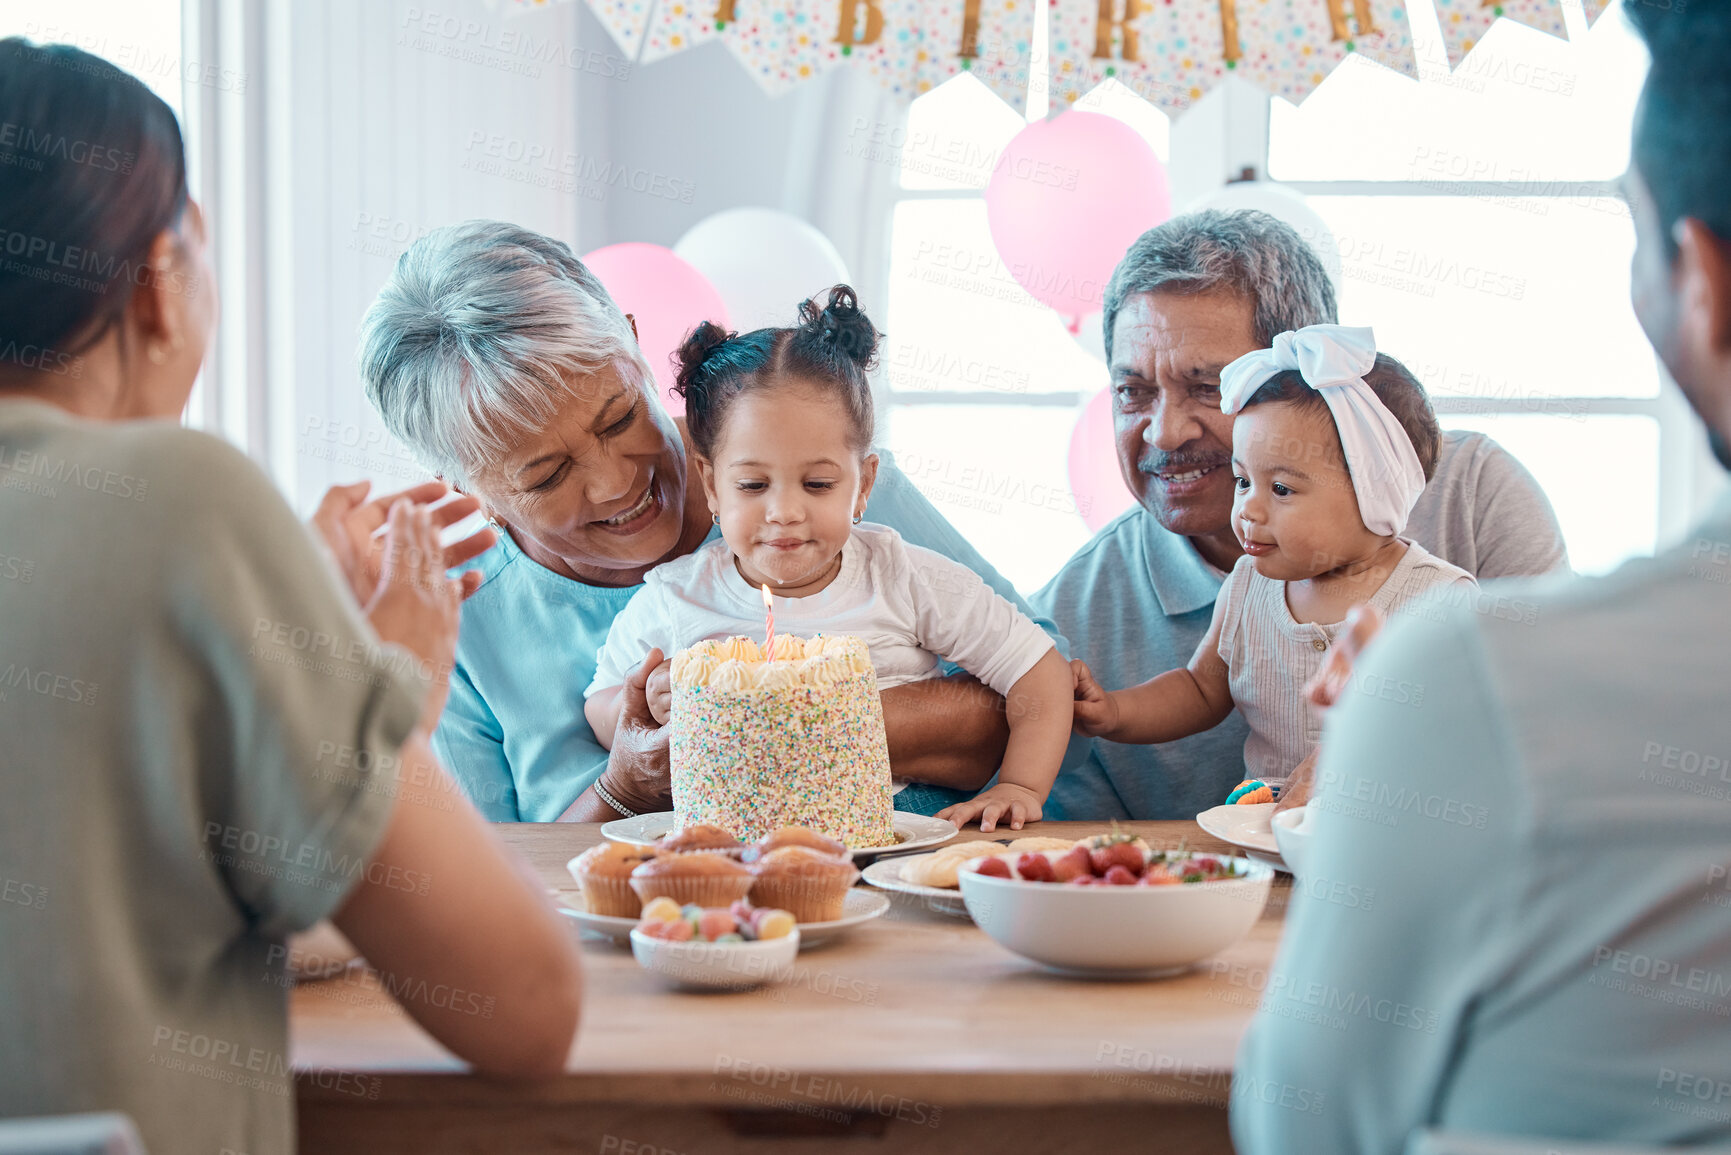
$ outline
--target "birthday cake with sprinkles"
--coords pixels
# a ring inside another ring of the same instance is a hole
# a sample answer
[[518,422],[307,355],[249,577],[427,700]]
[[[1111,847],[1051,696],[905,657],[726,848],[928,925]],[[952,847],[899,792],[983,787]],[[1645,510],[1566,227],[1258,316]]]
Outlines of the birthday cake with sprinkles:
[[854,847],[894,845],[891,774],[880,699],[866,643],[852,636],[802,638],[777,635],[769,658],[753,639],[742,637],[702,641],[675,655],[671,668],[673,699],[670,750],[673,806],[678,827],[713,823],[748,841],[763,838],[780,826],[806,826]]

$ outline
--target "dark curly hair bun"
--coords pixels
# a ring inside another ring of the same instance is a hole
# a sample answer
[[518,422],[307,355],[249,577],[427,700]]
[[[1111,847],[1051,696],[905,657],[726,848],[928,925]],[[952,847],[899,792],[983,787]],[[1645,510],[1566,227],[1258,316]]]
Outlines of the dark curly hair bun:
[[715,354],[739,334],[728,331],[706,319],[690,331],[676,352],[678,367],[674,391],[689,401],[694,390],[701,391],[708,384]]
[[827,291],[827,305],[811,299],[800,304],[798,326],[760,329],[743,334],[730,332],[707,320],[690,332],[676,355],[679,365],[675,390],[685,400],[687,429],[700,454],[713,459],[732,402],[747,392],[792,382],[827,393],[845,409],[852,429],[852,442],[861,453],[868,451],[874,434],[873,405],[869,377],[881,335],[860,308],[853,288],[840,284]]
[[837,285],[828,290],[828,303],[820,308],[814,299],[803,302],[800,308],[802,334],[816,338],[842,356],[868,371],[873,367],[875,355],[881,335],[859,306],[856,292],[848,285]]

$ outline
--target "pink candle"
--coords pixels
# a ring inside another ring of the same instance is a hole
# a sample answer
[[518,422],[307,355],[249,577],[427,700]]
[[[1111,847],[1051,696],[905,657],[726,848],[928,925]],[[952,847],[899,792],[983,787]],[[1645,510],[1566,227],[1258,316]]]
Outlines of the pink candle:
[[766,583],[761,586],[762,597],[766,610],[766,641],[765,652],[766,660],[773,660],[774,637],[773,598]]

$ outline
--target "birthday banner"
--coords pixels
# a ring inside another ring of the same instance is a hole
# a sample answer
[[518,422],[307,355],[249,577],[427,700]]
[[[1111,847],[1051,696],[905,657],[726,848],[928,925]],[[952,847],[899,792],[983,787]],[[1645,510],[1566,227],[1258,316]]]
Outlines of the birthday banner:
[[[1418,73],[1407,9],[1412,2],[1434,4],[1451,69],[1456,68],[1498,18],[1512,20],[1558,37],[1567,37],[1560,0],[586,0],[623,51],[635,60],[650,63],[711,40],[720,40],[769,93],[780,93],[838,66],[866,67],[888,90],[909,100],[964,71],[971,72],[1020,113],[1024,111],[1030,84],[1050,83],[1053,112],[1073,105],[1107,79],[1116,79],[1171,115],[1183,111],[1231,74],[1298,104],[1350,54],[1358,54],[1416,80]],[[1050,62],[1035,59],[1034,4],[1049,3]],[[1583,0],[1589,23],[1601,15],[1609,0]]]

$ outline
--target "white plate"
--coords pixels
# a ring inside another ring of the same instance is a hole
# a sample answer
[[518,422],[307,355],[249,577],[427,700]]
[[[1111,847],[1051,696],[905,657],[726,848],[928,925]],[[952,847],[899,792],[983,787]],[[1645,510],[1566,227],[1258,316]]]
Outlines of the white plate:
[[1270,802],[1247,805],[1220,805],[1196,815],[1197,824],[1209,835],[1245,849],[1252,858],[1290,872],[1280,853],[1272,828],[1272,817],[1277,803]]
[[934,887],[903,881],[900,873],[902,865],[910,855],[880,859],[862,870],[862,878],[871,885],[884,890],[918,897],[927,908],[935,912],[969,918],[965,904],[959,889]]
[[[861,888],[850,888],[845,900],[841,919],[797,924],[800,934],[800,949],[822,945],[839,937],[852,928],[883,915],[891,906],[891,900],[885,895]],[[583,897],[580,893],[565,891],[558,894],[560,913],[574,920],[582,928],[602,935],[621,945],[630,945],[632,929],[639,923],[639,918],[594,915],[583,909]]]
[[853,887],[849,889],[844,901],[843,917],[836,920],[800,923],[801,950],[828,942],[840,936],[850,929],[883,915],[892,906],[889,897],[864,888]]
[[[910,813],[894,812],[891,823],[899,841],[893,845],[850,849],[854,858],[892,851],[902,851],[935,846],[953,839],[959,830],[955,825],[945,820]],[[601,834],[609,840],[630,845],[653,846],[657,840],[676,829],[674,812],[658,812],[610,821],[602,825]]]
[[590,931],[610,939],[621,945],[629,946],[631,931],[640,920],[635,917],[603,916],[589,913],[584,907],[584,896],[577,892],[563,891],[558,894],[558,909],[560,913],[574,920],[583,930]]

